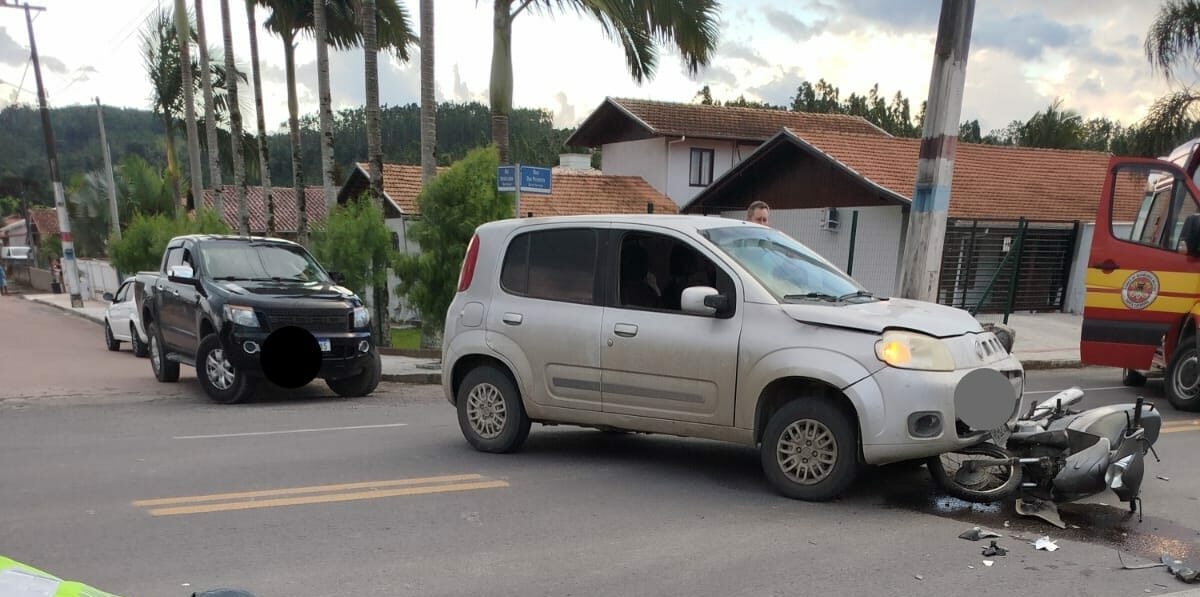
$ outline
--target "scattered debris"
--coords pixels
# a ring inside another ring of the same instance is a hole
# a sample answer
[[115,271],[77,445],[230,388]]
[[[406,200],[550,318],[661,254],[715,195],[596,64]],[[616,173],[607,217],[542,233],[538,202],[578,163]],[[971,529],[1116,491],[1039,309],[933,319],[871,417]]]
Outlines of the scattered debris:
[[1193,583],[1200,582],[1200,572],[1186,565],[1180,560],[1174,558],[1166,553],[1162,553],[1162,562],[1166,565],[1169,572],[1181,580],[1186,583]]
[[972,565],[968,565],[969,570],[970,569],[974,569],[975,567]]
[[1051,552],[1056,551],[1060,547],[1047,536],[1042,536],[1032,543],[1036,550],[1043,550]]
[[989,560],[984,560],[983,563],[985,566],[989,567],[993,566],[994,562],[995,561]]
[[1121,563],[1123,569],[1132,570],[1146,569],[1166,566],[1165,562],[1160,562],[1134,565],[1126,564],[1123,560],[1121,552],[1117,550],[1118,559]]
[[918,574],[913,576],[915,577],[914,578],[919,581],[923,581],[924,579],[924,577],[922,575]]
[[1165,476],[1160,476],[1162,475],[1158,476],[1157,475],[1157,479],[1170,482],[1170,478]]
[[1068,526],[1072,529],[1079,529],[1082,528],[1078,525],[1077,525],[1072,524]]
[[1039,518],[1061,529],[1067,528],[1059,515],[1057,506],[1053,502],[1032,498],[1034,499],[1019,498],[1015,504],[1015,508],[1018,515],[1022,516]]
[[1002,535],[993,531],[979,527],[975,527],[960,534],[959,537],[960,538],[972,541],[978,541],[985,538],[998,538]]
[[1006,520],[1007,521],[1004,521],[1003,525],[1005,528],[1009,528],[1010,526],[1010,522]]
[[1001,556],[1007,555],[1008,549],[998,546],[996,540],[992,540],[989,546],[983,548],[981,556],[982,555],[986,557]]

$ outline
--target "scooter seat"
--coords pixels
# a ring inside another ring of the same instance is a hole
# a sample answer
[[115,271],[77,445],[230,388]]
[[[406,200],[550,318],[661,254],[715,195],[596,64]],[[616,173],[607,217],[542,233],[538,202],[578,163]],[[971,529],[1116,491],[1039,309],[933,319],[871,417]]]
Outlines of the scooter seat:
[[1061,430],[1041,431],[1014,432],[1008,439],[1007,443],[1010,448],[1014,448],[1024,446],[1037,445],[1065,449],[1070,446],[1070,437],[1066,429]]

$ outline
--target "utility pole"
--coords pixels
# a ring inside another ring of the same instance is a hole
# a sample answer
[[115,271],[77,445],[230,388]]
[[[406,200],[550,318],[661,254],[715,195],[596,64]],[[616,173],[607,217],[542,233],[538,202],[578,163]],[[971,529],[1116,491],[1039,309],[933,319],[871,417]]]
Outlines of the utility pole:
[[107,179],[111,224],[113,233],[117,239],[121,239],[121,230],[119,222],[119,214],[114,176],[109,146],[106,140],[106,131],[104,123],[102,106],[98,96],[96,102],[100,136]]
[[956,147],[975,0],[942,0],[942,4],[919,157],[918,170],[907,231],[901,281],[901,297],[936,302],[950,196]]
[[[80,295],[74,247],[70,229],[70,222],[65,200],[65,195],[59,172],[54,138],[49,115],[33,27],[32,11],[44,11],[45,7],[34,7],[26,3],[21,6],[25,12],[30,43],[31,59],[35,76],[42,124],[57,215],[59,223],[63,255],[63,270],[72,308],[82,308],[84,304]],[[19,8],[14,4],[10,4],[5,0],[1,0],[0,7]],[[26,220],[27,237],[31,229],[31,222]]]

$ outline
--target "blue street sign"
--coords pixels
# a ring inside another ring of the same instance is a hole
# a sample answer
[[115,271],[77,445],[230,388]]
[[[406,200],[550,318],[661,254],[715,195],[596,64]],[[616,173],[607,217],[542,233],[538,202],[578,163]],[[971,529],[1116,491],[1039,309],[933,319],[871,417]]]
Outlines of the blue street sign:
[[497,190],[501,192],[513,192],[517,190],[516,181],[516,166],[499,166],[497,170]]
[[551,169],[538,167],[526,166],[520,166],[520,190],[523,192],[528,192],[544,194],[550,194],[552,191],[552,182]]

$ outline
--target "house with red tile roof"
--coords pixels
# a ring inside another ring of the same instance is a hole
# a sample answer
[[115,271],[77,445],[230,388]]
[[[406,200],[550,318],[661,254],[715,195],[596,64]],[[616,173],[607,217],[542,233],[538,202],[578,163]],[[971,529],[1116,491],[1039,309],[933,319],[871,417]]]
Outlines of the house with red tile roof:
[[568,146],[600,148],[601,170],[606,174],[641,176],[655,189],[671,198],[679,207],[686,204],[715,180],[785,127],[802,132],[820,132],[890,138],[889,134],[861,117],[838,114],[821,114],[768,109],[691,104],[609,97],[580,126],[566,142]]
[[[272,196],[275,220],[276,235],[285,238],[294,238],[298,227],[299,206],[294,188],[288,187],[272,187]],[[264,236],[268,232],[266,199],[261,186],[248,186],[246,190],[247,218],[251,234]],[[324,222],[326,215],[326,209],[323,188],[318,186],[305,187],[305,200],[306,218],[310,229]],[[239,206],[232,189],[228,188],[224,192],[223,218],[227,225],[235,232],[239,230]],[[203,199],[203,207],[214,208],[216,204],[214,190],[205,189]]]

